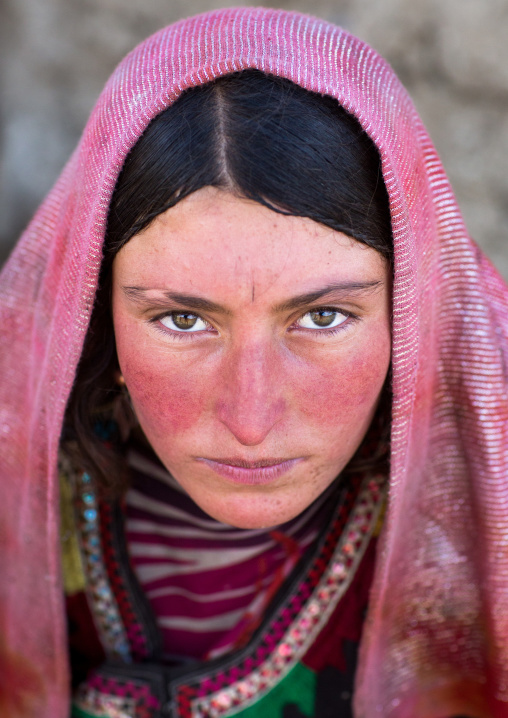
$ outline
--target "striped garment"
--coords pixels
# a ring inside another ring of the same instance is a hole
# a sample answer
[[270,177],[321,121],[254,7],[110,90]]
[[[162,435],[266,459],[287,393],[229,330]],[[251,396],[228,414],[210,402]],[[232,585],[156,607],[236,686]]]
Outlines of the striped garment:
[[333,491],[333,485],[299,516],[283,525],[270,529],[237,529],[214,520],[202,511],[184,491],[154,456],[136,448],[128,452],[133,481],[126,498],[126,531],[128,548],[134,570],[151,604],[163,636],[164,650],[167,658],[178,657],[205,659],[217,657],[244,644],[259,624],[271,599],[308,547],[313,543],[333,507],[333,501],[327,501]]

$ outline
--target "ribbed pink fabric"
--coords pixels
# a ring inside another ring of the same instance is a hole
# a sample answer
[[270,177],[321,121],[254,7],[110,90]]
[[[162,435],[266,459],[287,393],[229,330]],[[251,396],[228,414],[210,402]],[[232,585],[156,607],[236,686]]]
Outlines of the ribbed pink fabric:
[[390,504],[358,674],[355,715],[359,718],[438,718],[460,713],[480,717],[508,717],[508,493],[506,359],[508,352],[507,290],[490,264],[470,241],[439,159],[408,97],[388,65],[372,49],[339,28],[300,14],[245,8],[210,13],[175,24],[144,42],[120,64],[101,96],[74,155],[18,245],[1,275],[0,454],[1,458],[0,669],[2,688],[0,714],[11,717],[65,718],[68,711],[66,649],[58,547],[58,501],[55,468],[61,423],[92,308],[108,204],[123,158],[149,122],[185,88],[249,66],[290,78],[306,88],[335,96],[361,122],[380,150],[390,200],[396,251],[393,317],[394,410]]

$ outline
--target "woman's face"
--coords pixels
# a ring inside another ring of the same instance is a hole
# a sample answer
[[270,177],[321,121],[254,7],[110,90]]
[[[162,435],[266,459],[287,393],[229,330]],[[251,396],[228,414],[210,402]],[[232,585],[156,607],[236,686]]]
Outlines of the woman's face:
[[306,508],[326,489],[355,453],[371,422],[390,363],[390,271],[379,252],[309,219],[281,215],[256,203],[207,186],[178,203],[131,240],[117,253],[113,268],[113,315],[119,363],[136,413],[146,437],[167,469],[205,512],[224,523],[245,528],[267,527],[286,522]]

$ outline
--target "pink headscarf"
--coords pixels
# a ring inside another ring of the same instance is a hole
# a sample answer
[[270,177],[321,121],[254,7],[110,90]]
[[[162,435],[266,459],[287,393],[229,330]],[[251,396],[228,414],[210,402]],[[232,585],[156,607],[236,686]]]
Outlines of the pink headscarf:
[[68,713],[68,674],[59,552],[56,462],[62,421],[93,304],[109,201],[123,160],[149,122],[186,88],[249,66],[290,79],[307,89],[332,95],[359,120],[380,151],[390,201],[395,247],[395,273],[393,307],[393,423],[390,503],[361,654],[355,702],[357,718],[441,718],[461,713],[479,717],[508,717],[508,485],[506,359],[508,355],[507,290],[493,268],[468,237],[444,171],[412,103],[388,65],[372,49],[337,27],[297,13],[243,8],[209,13],[169,26],[144,42],[123,61],[110,79],[63,174],[26,231],[1,275],[0,440],[1,491],[0,510],[0,714],[11,717],[64,718]]

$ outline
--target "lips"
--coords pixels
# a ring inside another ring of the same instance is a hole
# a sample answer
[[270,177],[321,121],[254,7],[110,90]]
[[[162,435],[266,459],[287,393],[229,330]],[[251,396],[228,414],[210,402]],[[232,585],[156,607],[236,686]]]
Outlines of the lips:
[[234,458],[208,459],[210,458],[199,458],[198,460],[206,465],[216,473],[238,484],[253,485],[269,484],[292,469],[298,463],[303,462],[303,457],[291,459],[267,459],[255,461],[247,461],[242,459]]

